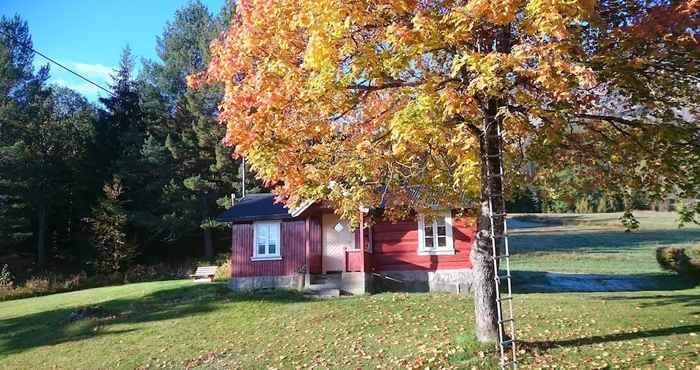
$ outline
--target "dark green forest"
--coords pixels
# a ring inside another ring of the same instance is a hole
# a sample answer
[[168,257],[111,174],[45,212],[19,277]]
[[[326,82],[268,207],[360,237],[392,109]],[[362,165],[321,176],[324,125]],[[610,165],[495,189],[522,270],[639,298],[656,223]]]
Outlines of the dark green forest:
[[[187,76],[207,67],[209,42],[220,33],[231,14],[231,5],[214,13],[195,0],[175,13],[156,41],[157,60],[135,60],[128,46],[124,47],[118,67],[114,70],[108,96],[93,104],[75,91],[48,83],[51,70],[49,64],[36,69],[31,36],[27,23],[18,16],[0,19],[0,267],[7,264],[15,275],[31,274],[37,271],[85,271],[89,274],[122,271],[132,265],[197,258],[209,261],[229,247],[227,229],[213,220],[236,197],[241,197],[241,161],[231,157],[232,149],[221,144],[224,128],[217,122],[217,112],[222,93],[218,85],[189,91],[185,81]],[[246,176],[252,182],[246,185],[248,190],[256,190],[253,176]]]

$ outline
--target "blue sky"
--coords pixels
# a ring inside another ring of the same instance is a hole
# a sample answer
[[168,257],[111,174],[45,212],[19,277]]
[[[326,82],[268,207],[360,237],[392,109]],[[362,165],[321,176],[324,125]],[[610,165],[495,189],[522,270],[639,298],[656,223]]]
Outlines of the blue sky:
[[[166,22],[172,19],[175,11],[190,0],[0,0],[0,14],[8,16],[18,14],[28,22],[35,49],[70,67],[94,81],[104,86],[109,85],[111,70],[117,65],[122,48],[127,44],[131,46],[137,62],[142,58],[158,59],[155,52],[156,36],[161,34]],[[51,81],[70,87],[80,92],[93,102],[101,95],[98,89],[54,65],[51,65]],[[226,0],[202,0],[212,13],[217,14]],[[35,56],[35,64],[45,64],[45,60],[39,56]]]

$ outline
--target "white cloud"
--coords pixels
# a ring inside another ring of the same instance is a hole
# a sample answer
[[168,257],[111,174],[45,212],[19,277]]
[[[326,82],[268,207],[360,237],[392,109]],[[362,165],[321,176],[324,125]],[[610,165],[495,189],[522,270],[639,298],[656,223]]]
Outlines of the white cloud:
[[[61,86],[67,87],[80,93],[90,100],[95,102],[101,96],[106,95],[103,91],[97,87],[85,81],[63,69],[58,67],[52,67],[51,73],[52,77],[51,82]],[[108,89],[112,81],[112,75],[114,72],[114,67],[97,64],[84,63],[72,61],[61,61],[61,63],[77,73],[99,85]]]
[[99,79],[106,81],[110,81],[111,77],[114,72],[114,67],[105,66],[100,64],[90,64],[75,62],[71,63],[68,63],[75,71],[81,74],[90,79],[92,78]]
[[54,83],[54,84],[69,88],[78,92],[84,95],[91,100],[95,100],[98,96],[101,90],[95,86],[89,83],[85,82],[71,82],[61,79],[50,81]]

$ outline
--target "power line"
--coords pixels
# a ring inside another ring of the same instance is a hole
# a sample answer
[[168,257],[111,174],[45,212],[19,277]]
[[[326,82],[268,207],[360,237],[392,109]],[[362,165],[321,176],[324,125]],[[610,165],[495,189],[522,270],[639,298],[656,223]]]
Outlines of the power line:
[[115,96],[113,92],[104,87],[76,72],[62,64],[42,53],[27,45],[21,43],[13,37],[2,31],[1,32],[7,37],[13,39],[15,43],[24,48],[27,49],[40,56],[52,63],[60,67],[87,82],[104,91],[110,95]]

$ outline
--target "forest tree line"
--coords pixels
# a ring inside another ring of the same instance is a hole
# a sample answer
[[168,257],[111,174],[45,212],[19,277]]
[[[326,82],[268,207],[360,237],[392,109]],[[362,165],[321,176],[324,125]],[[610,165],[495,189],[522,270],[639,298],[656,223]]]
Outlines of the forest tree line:
[[[216,252],[227,250],[227,231],[215,222],[216,215],[231,202],[231,196],[241,196],[241,162],[231,157],[231,149],[221,144],[225,129],[216,121],[222,93],[219,85],[189,91],[185,81],[188,75],[206,68],[210,41],[222,31],[230,17],[233,5],[228,5],[215,15],[199,1],[193,1],[177,11],[156,41],[157,60],[136,60],[128,46],[123,49],[119,64],[114,71],[108,93],[95,104],[74,90],[49,83],[50,71],[49,64],[36,69],[31,36],[27,23],[17,16],[0,19],[0,265],[8,263],[16,269],[33,264],[43,269],[82,269],[95,272],[121,271],[130,264],[195,257],[212,259]],[[255,188],[253,176],[249,176],[249,191]]]

